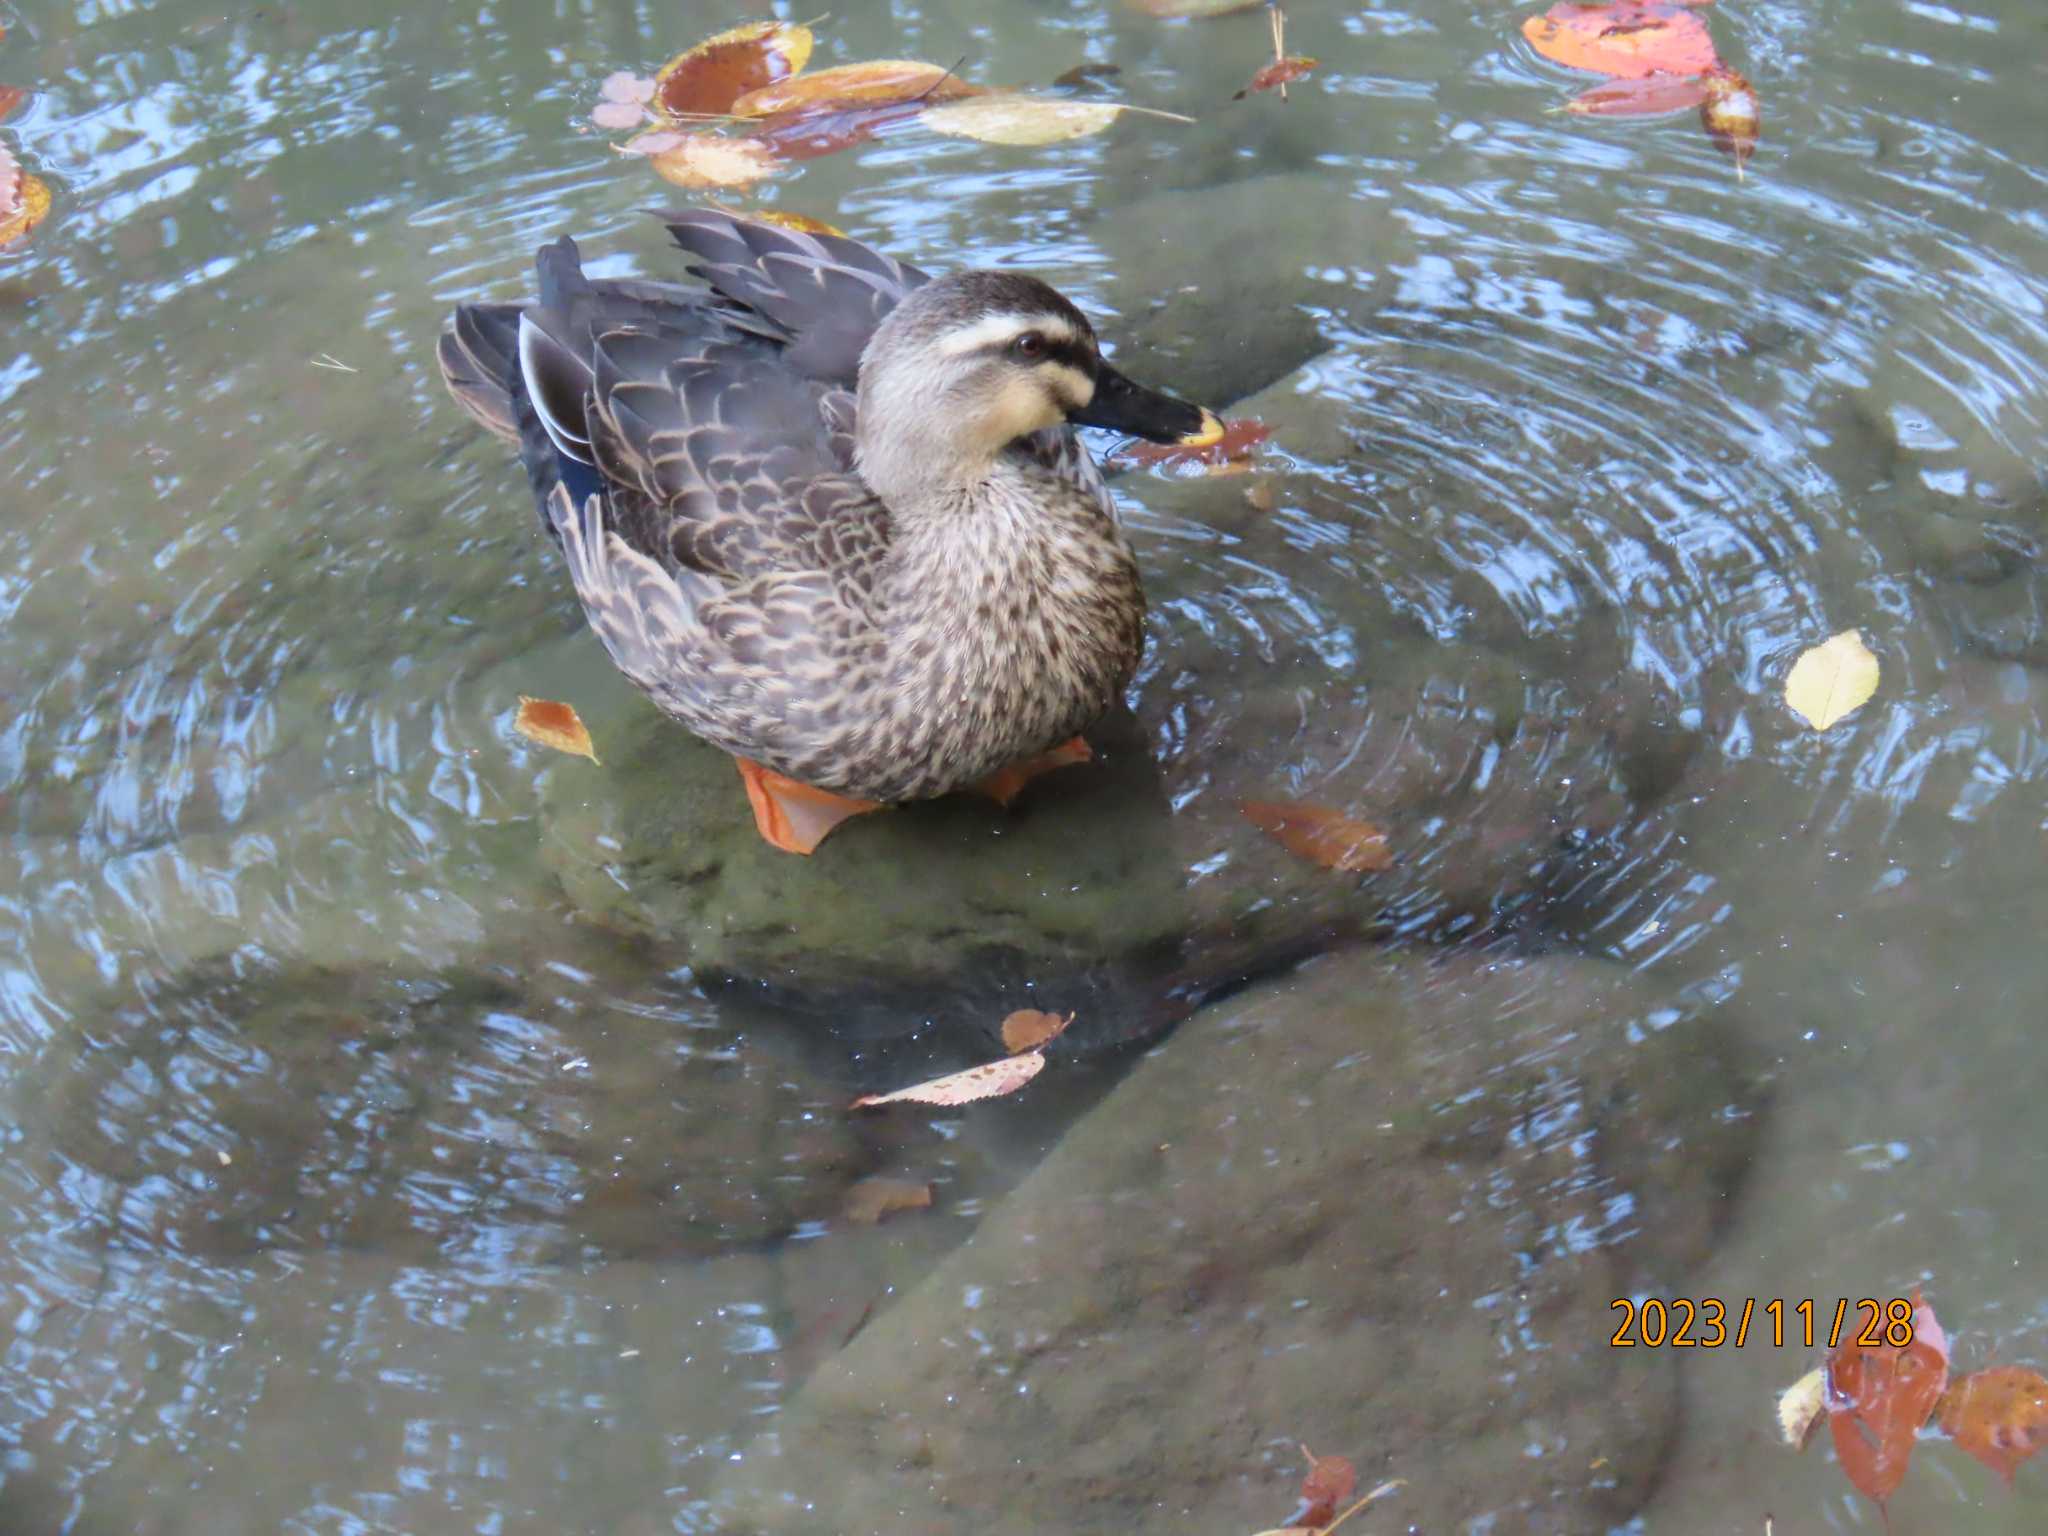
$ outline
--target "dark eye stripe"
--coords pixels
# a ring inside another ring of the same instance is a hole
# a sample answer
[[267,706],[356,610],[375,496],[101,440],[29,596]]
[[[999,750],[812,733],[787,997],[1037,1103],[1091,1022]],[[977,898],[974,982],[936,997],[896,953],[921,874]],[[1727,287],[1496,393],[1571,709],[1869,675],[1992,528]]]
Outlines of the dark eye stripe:
[[[1095,350],[1084,341],[1059,339],[1043,335],[1043,350],[1029,361],[1034,365],[1056,362],[1072,368],[1089,378],[1095,376]],[[1014,357],[1014,338],[993,343],[978,349],[982,355]]]

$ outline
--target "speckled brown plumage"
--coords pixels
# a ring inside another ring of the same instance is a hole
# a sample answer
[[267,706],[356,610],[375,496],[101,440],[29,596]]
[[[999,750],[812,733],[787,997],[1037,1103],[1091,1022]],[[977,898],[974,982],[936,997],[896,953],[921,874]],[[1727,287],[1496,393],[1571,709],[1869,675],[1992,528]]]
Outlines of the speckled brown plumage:
[[[1117,702],[1140,657],[1145,612],[1137,568],[1095,464],[1067,424],[1111,378],[1127,398],[1135,389],[1100,362],[1086,320],[1049,287],[1013,274],[969,273],[934,281],[849,239],[807,235],[706,211],[673,215],[669,228],[710,290],[585,278],[574,243],[558,240],[538,256],[539,302],[528,307],[463,305],[440,344],[450,391],[487,427],[517,441],[546,525],[558,541],[591,626],[623,672],[696,735],[810,785],[868,799],[897,802],[943,794],[1073,736]],[[1145,395],[1176,432],[1194,409]],[[1037,353],[1010,333],[1033,326]]]

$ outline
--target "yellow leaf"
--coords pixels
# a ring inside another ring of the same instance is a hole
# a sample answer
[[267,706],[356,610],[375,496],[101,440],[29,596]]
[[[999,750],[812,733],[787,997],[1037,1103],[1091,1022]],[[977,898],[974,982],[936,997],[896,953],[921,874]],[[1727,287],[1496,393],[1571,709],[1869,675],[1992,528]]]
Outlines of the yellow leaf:
[[933,1203],[933,1186],[928,1182],[920,1183],[884,1177],[872,1177],[859,1180],[846,1191],[843,1209],[847,1221],[860,1225],[876,1225],[886,1216],[899,1211],[930,1208]]
[[1881,677],[1878,661],[1864,644],[1857,630],[1845,631],[1801,654],[1786,680],[1785,697],[1789,707],[1817,731],[1827,729],[1871,699]]
[[1003,1095],[1016,1091],[1042,1071],[1047,1060],[1042,1052],[1028,1051],[881,1095],[865,1095],[852,1102],[852,1109],[905,1101],[939,1105],[955,1105]]
[[1126,109],[1122,103],[1066,100],[1013,93],[984,95],[926,108],[920,115],[924,125],[934,132],[1002,145],[1035,146],[1075,139],[1101,131]]
[[573,707],[565,703],[521,696],[514,724],[516,729],[530,740],[558,751],[587,758],[594,763],[598,762],[590,736]]
[[816,71],[748,92],[732,104],[731,111],[741,117],[759,117],[799,111],[806,113],[899,103],[913,103],[923,98],[938,102],[976,94],[981,90],[939,65],[913,60],[874,60]]
[[1782,1439],[1794,1449],[1802,1449],[1825,1408],[1825,1369],[1818,1367],[1809,1372],[1781,1394],[1777,1407]]
[[766,209],[748,211],[744,216],[760,222],[802,233],[843,237],[845,232],[828,222],[800,212]]
[[1075,1016],[1072,1012],[1063,1017],[1053,1013],[1025,1009],[1012,1012],[1001,1023],[1001,1036],[1006,1050],[1013,1054],[1042,1047],[1063,1032],[1072,1022]]
[[656,172],[672,184],[693,189],[745,187],[777,173],[785,163],[768,148],[754,140],[726,138],[713,134],[681,134],[681,142],[648,157]]
[[0,146],[0,247],[28,234],[46,217],[51,205],[51,195],[47,186],[38,178],[23,171],[4,146]]

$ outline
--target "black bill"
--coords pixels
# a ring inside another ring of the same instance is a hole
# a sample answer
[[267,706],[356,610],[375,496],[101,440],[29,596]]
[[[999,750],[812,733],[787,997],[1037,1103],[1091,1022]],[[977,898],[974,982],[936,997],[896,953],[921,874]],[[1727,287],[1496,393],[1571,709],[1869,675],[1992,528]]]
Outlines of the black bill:
[[1070,414],[1075,424],[1099,427],[1159,442],[1203,447],[1221,437],[1224,426],[1212,411],[1154,392],[1136,384],[1103,362],[1097,366],[1094,395],[1088,406]]

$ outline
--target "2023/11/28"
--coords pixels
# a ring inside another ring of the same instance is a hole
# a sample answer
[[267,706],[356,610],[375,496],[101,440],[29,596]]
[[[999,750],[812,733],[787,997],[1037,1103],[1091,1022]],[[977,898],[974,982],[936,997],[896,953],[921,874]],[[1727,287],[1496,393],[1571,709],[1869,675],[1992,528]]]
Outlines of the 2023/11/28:
[[[1735,1304],[1716,1298],[1617,1298],[1609,1306],[1623,1315],[1609,1343],[1615,1347],[1742,1347],[1749,1341],[1753,1319],[1758,1321],[1760,1343],[1766,1326],[1771,1347],[1814,1347],[1823,1336],[1816,1331],[1817,1302],[1811,1298],[1799,1300],[1743,1298],[1732,1334],[1726,1321]],[[1861,1321],[1851,1335],[1856,1346],[1904,1348],[1913,1342],[1913,1303],[1906,1298],[1837,1300],[1825,1336],[1826,1348],[1836,1348],[1852,1315]]]

